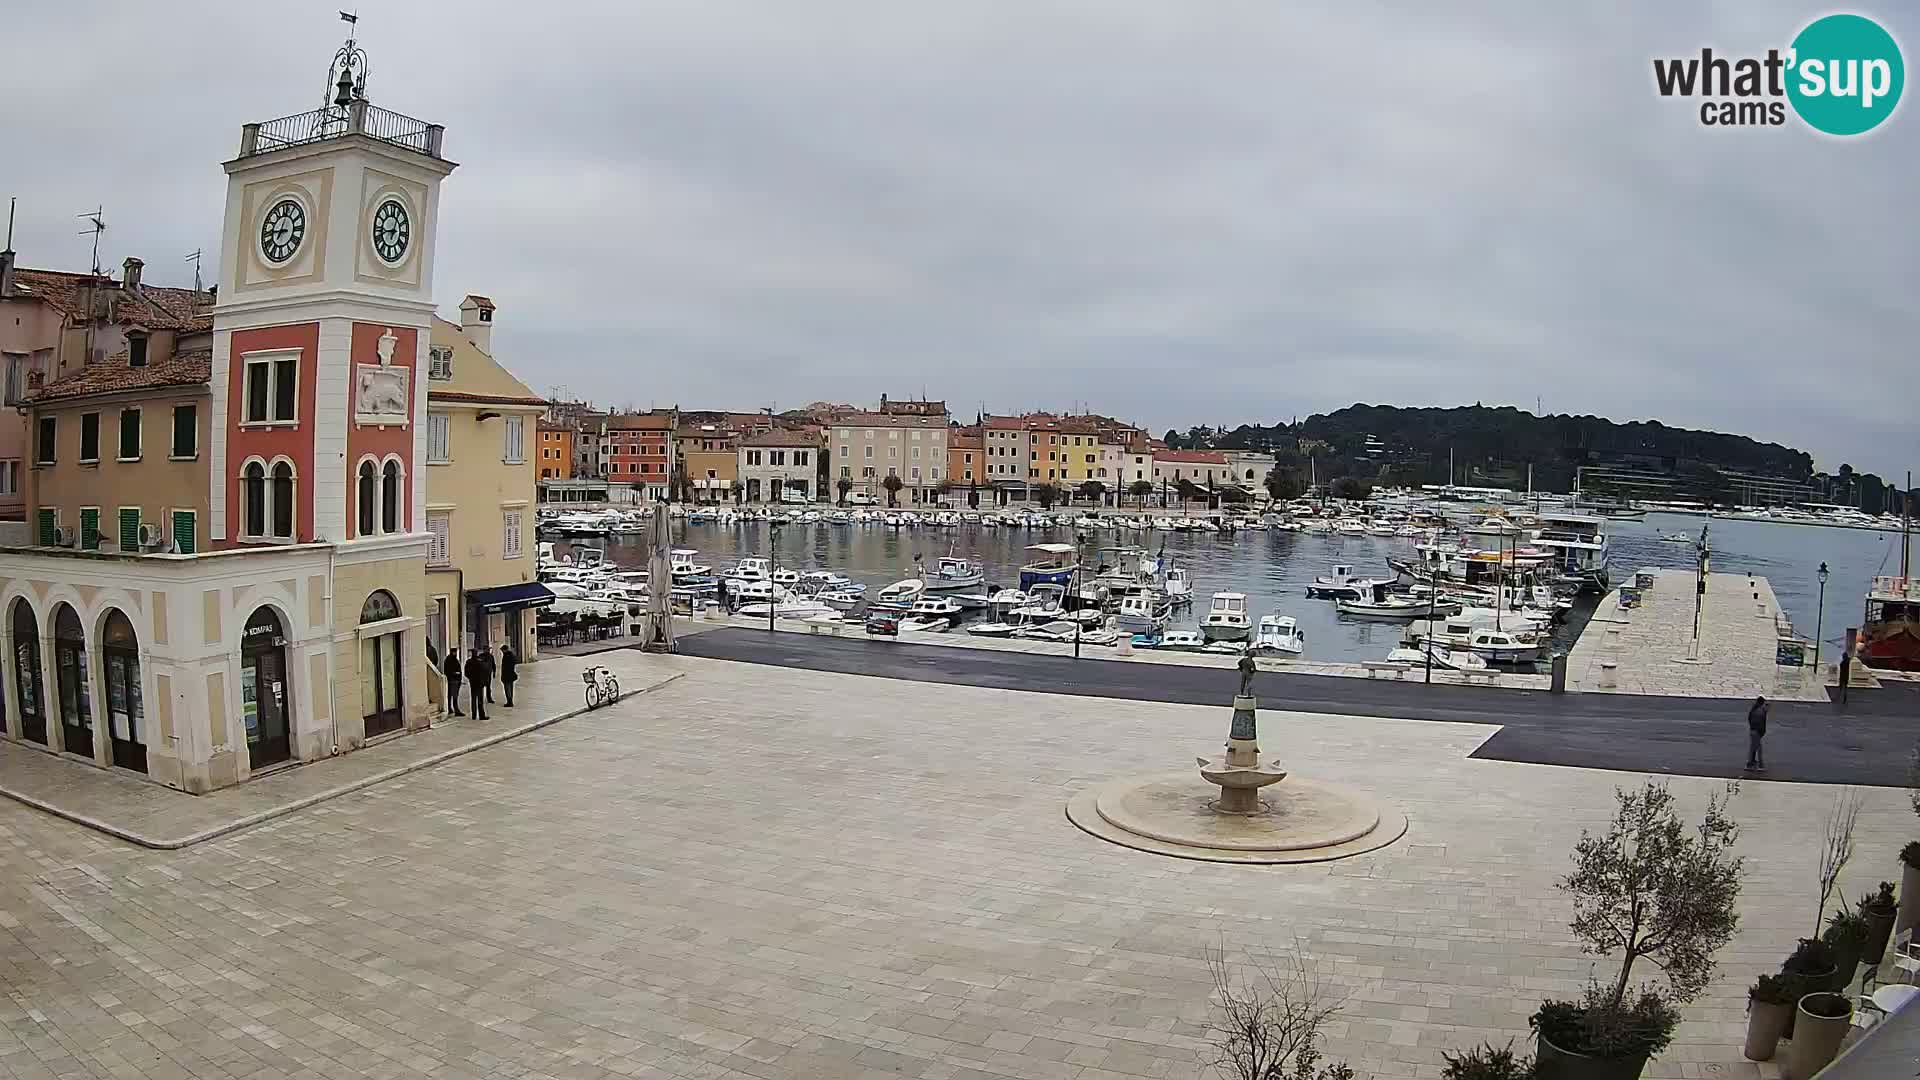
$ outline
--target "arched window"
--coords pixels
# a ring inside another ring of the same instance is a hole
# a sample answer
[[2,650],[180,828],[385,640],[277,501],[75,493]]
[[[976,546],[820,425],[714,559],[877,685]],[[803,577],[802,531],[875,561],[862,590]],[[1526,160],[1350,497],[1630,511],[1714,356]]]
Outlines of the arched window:
[[369,460],[361,463],[358,470],[357,492],[358,522],[357,536],[372,536],[375,531],[375,517],[377,474],[375,464]]
[[137,639],[131,622],[122,611],[114,609],[109,612],[103,628],[102,643],[106,695],[109,712],[109,732],[112,760],[115,765],[145,773],[147,768],[141,674]]
[[283,626],[272,608],[263,606],[255,610],[245,625],[242,638],[241,702],[251,769],[258,770],[289,759],[291,755],[290,729],[291,703]]
[[245,465],[242,476],[243,535],[256,537],[266,535],[267,509],[266,470],[262,463],[255,461]]
[[[360,674],[363,718],[366,736],[370,737],[399,729],[402,724],[401,690],[402,680],[402,631],[396,630],[362,636]],[[363,626],[399,618],[401,611],[392,594],[384,590],[374,590],[364,603],[360,621]]]
[[294,536],[295,502],[293,469],[290,463],[283,461],[273,465],[271,495],[273,531],[274,537],[292,540]]
[[389,460],[384,467],[382,483],[382,531],[388,533],[396,533],[400,531],[400,503],[401,481],[400,466],[398,460]]

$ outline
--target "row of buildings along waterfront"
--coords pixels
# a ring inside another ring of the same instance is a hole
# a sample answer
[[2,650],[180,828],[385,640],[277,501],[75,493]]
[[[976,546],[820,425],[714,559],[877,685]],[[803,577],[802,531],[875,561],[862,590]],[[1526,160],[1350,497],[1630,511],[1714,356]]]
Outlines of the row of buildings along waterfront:
[[226,175],[219,281],[210,288],[164,288],[144,281],[142,260],[127,258],[118,275],[32,270],[0,251],[0,368],[7,409],[0,425],[0,739],[196,793],[229,786],[292,762],[326,757],[427,727],[444,711],[437,665],[447,650],[514,648],[535,659],[534,609],[553,598],[535,575],[534,502],[547,405],[492,354],[493,301],[468,295],[455,322],[439,317],[432,298],[442,182],[454,171],[442,127],[374,106],[366,95],[365,55],[349,47],[339,55],[321,109],[243,127]]
[[556,403],[540,425],[539,481],[544,498],[555,501],[820,502],[855,500],[911,506],[1031,503],[1042,484],[1055,488],[1060,503],[1073,505],[1178,504],[1185,490],[1260,492],[1273,458],[1257,452],[1171,449],[1138,426],[1105,416],[1032,412],[1016,415],[978,414],[963,424],[942,401],[889,399],[883,394],[875,408],[820,402],[782,413],[656,409],[634,413],[604,413],[585,403]]

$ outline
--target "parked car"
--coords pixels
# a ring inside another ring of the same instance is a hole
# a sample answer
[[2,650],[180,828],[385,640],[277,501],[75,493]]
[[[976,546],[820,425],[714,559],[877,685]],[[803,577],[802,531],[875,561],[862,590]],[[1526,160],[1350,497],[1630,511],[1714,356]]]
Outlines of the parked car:
[[851,492],[845,498],[848,505],[866,506],[875,505],[876,501],[874,497],[864,492]]

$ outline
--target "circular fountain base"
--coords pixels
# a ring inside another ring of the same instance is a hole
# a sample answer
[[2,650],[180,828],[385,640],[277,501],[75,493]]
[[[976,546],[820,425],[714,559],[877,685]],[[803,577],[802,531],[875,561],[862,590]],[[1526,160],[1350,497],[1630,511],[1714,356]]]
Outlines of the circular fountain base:
[[1112,781],[1086,790],[1069,801],[1066,815],[1077,826],[1100,839],[1138,850],[1196,860],[1258,864],[1297,863],[1332,860],[1376,850],[1394,842],[1407,830],[1406,817],[1352,788],[1295,775],[1260,791],[1261,814],[1222,814],[1214,808],[1218,793],[1188,771]]

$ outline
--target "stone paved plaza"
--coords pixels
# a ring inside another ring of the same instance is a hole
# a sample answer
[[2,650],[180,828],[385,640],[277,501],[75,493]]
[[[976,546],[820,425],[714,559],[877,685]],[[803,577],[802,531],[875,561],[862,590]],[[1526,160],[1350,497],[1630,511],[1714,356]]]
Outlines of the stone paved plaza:
[[[1567,905],[1552,886],[1580,829],[1607,819],[1613,786],[1639,776],[1469,759],[1491,726],[1262,712],[1261,745],[1303,773],[1369,789],[1409,815],[1409,833],[1390,848],[1331,864],[1247,868],[1165,858],[1114,847],[1078,831],[1062,814],[1070,794],[1112,776],[1177,767],[1220,746],[1228,710],[915,683],[626,652],[605,656],[627,682],[686,676],[639,697],[179,852],[147,851],[8,801],[0,808],[0,1077],[232,1078],[759,1077],[1100,1080],[1199,1076],[1209,987],[1205,951],[1283,951],[1297,938],[1347,1003],[1331,1050],[1374,1077],[1438,1077],[1441,1050],[1526,1037],[1526,1018],[1543,994],[1575,994],[1590,970],[1565,931]],[[1745,985],[1813,924],[1815,846],[1836,788],[1748,782],[1734,803],[1749,858],[1739,939],[1723,954],[1723,976],[1649,1077],[1774,1076],[1740,1059]],[[1919,831],[1900,790],[1869,790],[1848,896],[1895,872],[1897,847]],[[1674,779],[1692,811],[1719,782]]]

